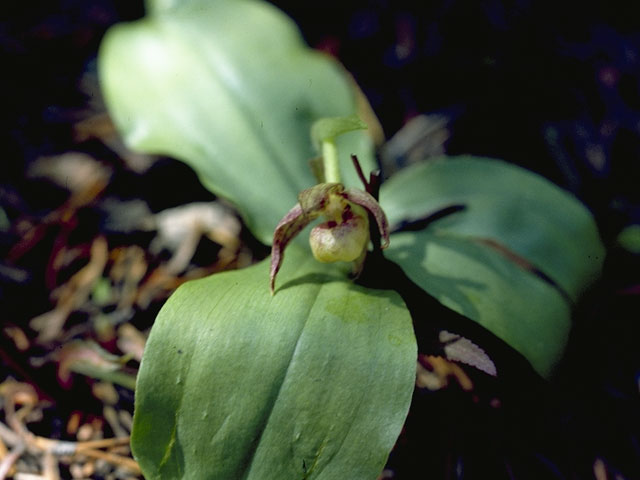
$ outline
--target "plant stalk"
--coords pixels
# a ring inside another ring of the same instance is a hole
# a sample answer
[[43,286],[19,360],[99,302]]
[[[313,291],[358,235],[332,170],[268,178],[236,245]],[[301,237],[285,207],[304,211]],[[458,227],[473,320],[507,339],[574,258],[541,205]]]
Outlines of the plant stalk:
[[335,141],[332,137],[331,139],[327,139],[322,142],[322,153],[324,168],[325,181],[328,183],[340,183],[341,179],[339,167],[339,162],[337,148]]

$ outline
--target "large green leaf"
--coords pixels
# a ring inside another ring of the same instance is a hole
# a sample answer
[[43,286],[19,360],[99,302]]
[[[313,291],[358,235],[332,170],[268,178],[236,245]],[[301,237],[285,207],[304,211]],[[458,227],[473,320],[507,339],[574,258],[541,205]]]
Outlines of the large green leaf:
[[392,224],[417,221],[440,209],[454,205],[464,205],[465,209],[430,223],[424,229],[393,234],[388,257],[400,265],[411,279],[447,306],[480,323],[524,355],[541,375],[548,376],[564,350],[570,327],[571,304],[598,274],[605,253],[594,222],[584,206],[568,194],[539,176],[504,162],[481,158],[459,157],[439,160],[411,167],[393,177],[381,187],[381,202]]
[[605,253],[593,218],[589,212],[577,199],[537,174],[498,160],[464,156],[436,160],[405,169],[384,184],[380,193],[381,203],[393,225],[405,220],[416,220],[449,205],[466,205],[466,210],[449,216],[430,225],[431,231],[453,233],[477,239],[491,239],[521,256],[553,280],[575,301],[586,286],[598,277]]
[[[355,95],[351,82],[341,67],[328,57],[306,47],[293,21],[266,2],[243,0],[157,0],[149,3],[150,14],[144,20],[115,26],[105,35],[99,56],[99,72],[106,104],[125,141],[136,150],[170,155],[186,162],[196,170],[205,186],[235,203],[254,234],[265,243],[270,243],[273,230],[281,216],[295,203],[298,192],[316,183],[307,162],[318,154],[313,148],[310,133],[312,123],[322,117],[346,116],[356,113]],[[372,142],[365,132],[351,132],[337,139],[346,185],[358,185],[359,181],[351,166],[350,154],[357,153],[366,171],[374,168]]]
[[188,283],[178,289],[162,309],[150,335],[138,378],[132,447],[147,479],[225,479],[277,480],[298,479],[375,479],[382,469],[407,414],[415,378],[416,344],[410,316],[399,295],[392,291],[371,290],[352,284],[333,268],[316,263],[309,255],[291,248],[284,263],[274,297],[268,293],[268,261],[243,270],[224,273]]
[[[548,376],[564,350],[570,327],[570,306],[560,293],[545,281],[524,271],[518,266],[493,249],[453,235],[432,233],[427,230],[416,232],[406,232],[393,235],[388,257],[402,267],[407,276],[448,307],[476,321],[502,339],[522,354],[542,376]],[[415,320],[429,322],[430,318],[426,316]]]

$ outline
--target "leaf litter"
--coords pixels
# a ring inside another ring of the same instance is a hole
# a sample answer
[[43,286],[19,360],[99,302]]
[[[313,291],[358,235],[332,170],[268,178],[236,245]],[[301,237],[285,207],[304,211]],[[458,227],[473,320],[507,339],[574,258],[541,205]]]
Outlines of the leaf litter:
[[[249,265],[254,261],[254,249],[247,247],[240,222],[232,210],[207,192],[194,201],[153,211],[145,197],[129,198],[120,189],[131,177],[140,179],[143,171],[162,161],[146,155],[146,169],[113,155],[111,161],[98,160],[94,148],[38,158],[25,170],[25,190],[12,192],[18,197],[3,229],[6,248],[1,273],[5,291],[40,292],[29,300],[31,316],[20,310],[20,300],[9,298],[0,346],[1,362],[8,367],[0,379],[0,479],[45,480],[95,478],[132,480],[142,476],[129,448],[135,380],[152,317],[173,290],[186,281],[226,269]],[[99,114],[95,121],[84,119],[78,124],[79,141],[107,137],[111,146],[115,142],[107,120]],[[33,189],[39,188],[59,202],[33,209]],[[44,284],[49,294],[42,295]]]

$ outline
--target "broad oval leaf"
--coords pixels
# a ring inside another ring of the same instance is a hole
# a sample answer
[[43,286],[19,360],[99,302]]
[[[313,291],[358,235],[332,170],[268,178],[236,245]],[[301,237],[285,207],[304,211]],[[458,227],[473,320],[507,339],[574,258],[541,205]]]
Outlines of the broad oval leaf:
[[392,291],[370,290],[347,281],[342,275],[293,249],[287,256],[275,296],[270,296],[268,285],[268,261],[240,271],[223,273],[188,283],[178,289],[161,310],[148,341],[138,378],[132,448],[147,479],[245,479],[252,480],[323,479],[376,479],[405,421],[413,389],[417,349],[410,316],[399,295]]
[[[553,287],[541,279],[526,272],[495,250],[461,237],[444,233],[432,233],[428,229],[416,232],[393,233],[387,256],[403,268],[408,277],[446,306],[479,323],[521,353],[542,376],[548,377],[563,353],[569,335],[571,308],[565,298]],[[428,322],[427,317],[414,320]]]
[[[539,176],[515,166],[496,160],[468,157],[454,157],[409,167],[382,185],[380,198],[391,224],[413,223],[412,230],[393,234],[387,256],[402,267],[412,280],[448,307],[480,323],[524,355],[541,375],[548,376],[564,351],[570,328],[571,306],[599,273],[604,256],[604,250],[591,214],[576,199]],[[419,230],[420,220],[441,209],[456,205],[466,208],[428,224]]]
[[465,210],[448,216],[429,225],[430,231],[453,233],[475,239],[492,240],[522,257],[554,281],[575,301],[586,287],[598,277],[605,254],[596,224],[588,210],[577,199],[537,174],[499,160],[465,156],[435,160],[413,166],[398,173],[381,187],[380,201],[392,225],[407,221],[416,221],[444,207],[464,204]]
[[[114,26],[105,36],[99,55],[99,74],[106,103],[117,127],[130,147],[142,151],[170,155],[192,165],[207,188],[235,203],[252,232],[267,244],[279,219],[295,202],[298,192],[316,183],[307,162],[316,156],[309,133],[313,122],[324,117],[348,116],[356,113],[356,98],[353,86],[343,69],[328,57],[306,47],[293,21],[267,2],[244,0],[157,0],[149,3],[151,14],[141,21]],[[337,140],[345,185],[359,186],[359,180],[351,165],[350,154],[357,154],[366,170],[374,168],[372,142],[365,132],[346,133]]]

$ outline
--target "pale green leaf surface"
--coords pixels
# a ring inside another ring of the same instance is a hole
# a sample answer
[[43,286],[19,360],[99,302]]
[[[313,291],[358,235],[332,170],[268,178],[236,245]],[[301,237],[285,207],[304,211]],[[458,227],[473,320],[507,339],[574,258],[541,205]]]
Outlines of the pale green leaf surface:
[[[387,257],[400,265],[412,280],[447,306],[480,323],[525,356],[539,373],[547,377],[563,352],[570,328],[570,305],[599,274],[604,252],[595,224],[587,209],[574,198],[538,175],[497,160],[469,157],[452,157],[409,167],[382,185],[380,199],[391,224],[401,225],[403,221],[418,221],[439,210],[454,205],[464,205],[465,209],[429,223],[424,229],[393,234]],[[551,283],[535,273],[534,268],[551,278]]]
[[380,200],[392,225],[405,220],[417,220],[441,208],[456,204],[465,204],[466,210],[451,215],[429,225],[430,231],[453,233],[478,239],[492,239],[521,256],[552,279],[575,301],[587,286],[598,277],[604,257],[604,249],[595,223],[590,213],[577,199],[537,174],[498,160],[463,156],[429,162],[410,167],[400,172],[382,185]]
[[417,349],[409,313],[396,292],[371,290],[354,285],[334,269],[314,262],[308,252],[289,249],[273,297],[268,292],[268,260],[248,269],[219,274],[185,284],[170,298],[160,313],[149,338],[138,378],[132,447],[146,478],[203,480],[374,479],[380,472],[405,420],[413,390]]
[[168,12],[172,9],[178,7],[182,6],[186,3],[191,2],[197,2],[201,0],[144,0],[145,8],[148,14],[158,14]]
[[[401,266],[408,277],[446,306],[476,321],[521,353],[542,376],[548,376],[564,350],[570,328],[570,306],[557,290],[546,282],[526,272],[495,250],[456,235],[444,233],[431,233],[428,229],[416,232],[395,233],[385,256]],[[414,320],[429,322],[428,318]]]
[[[105,35],[99,56],[99,74],[106,103],[117,127],[130,147],[140,151],[170,155],[191,165],[207,188],[235,203],[249,227],[260,240],[269,244],[273,230],[283,213],[294,205],[299,191],[316,183],[307,162],[316,156],[309,133],[313,122],[323,117],[348,116],[356,113],[355,95],[350,81],[340,66],[328,57],[306,47],[293,21],[266,2],[243,0],[192,0],[181,3],[163,1],[149,2],[153,14],[140,21],[115,26]],[[344,184],[358,186],[359,181],[351,165],[350,154],[358,154],[366,172],[374,168],[372,142],[365,132],[351,132],[337,139]]]

